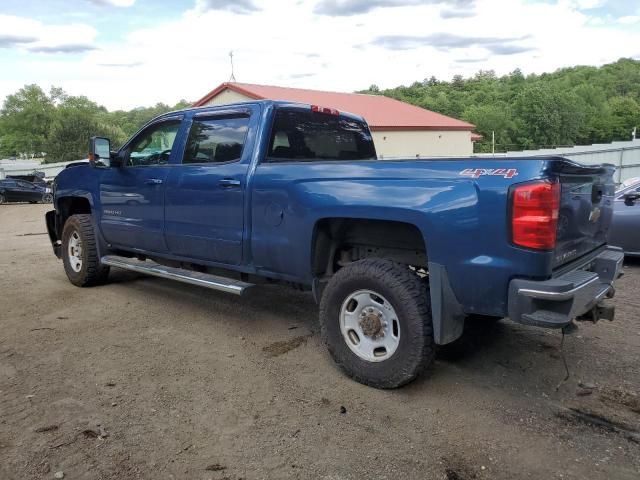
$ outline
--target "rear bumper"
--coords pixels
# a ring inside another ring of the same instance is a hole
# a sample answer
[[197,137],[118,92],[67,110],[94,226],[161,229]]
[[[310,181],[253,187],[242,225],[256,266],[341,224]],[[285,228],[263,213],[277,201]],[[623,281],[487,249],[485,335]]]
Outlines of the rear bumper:
[[613,283],[621,274],[624,257],[622,249],[615,247],[607,247],[582,268],[573,270],[551,279],[542,281],[516,279],[510,280],[508,306],[509,316],[514,322],[550,328],[563,328],[575,318],[589,311],[599,304],[605,297],[610,298],[614,293]]

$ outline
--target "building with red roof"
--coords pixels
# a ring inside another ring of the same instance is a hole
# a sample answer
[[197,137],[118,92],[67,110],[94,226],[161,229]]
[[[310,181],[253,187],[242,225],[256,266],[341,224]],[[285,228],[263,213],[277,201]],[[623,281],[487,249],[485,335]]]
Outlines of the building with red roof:
[[262,99],[281,100],[319,105],[329,107],[363,116],[370,126],[379,158],[412,157],[469,156],[473,151],[473,142],[476,138],[473,133],[474,125],[381,95],[332,92],[241,83],[225,82],[220,85],[196,102],[193,106],[220,105]]

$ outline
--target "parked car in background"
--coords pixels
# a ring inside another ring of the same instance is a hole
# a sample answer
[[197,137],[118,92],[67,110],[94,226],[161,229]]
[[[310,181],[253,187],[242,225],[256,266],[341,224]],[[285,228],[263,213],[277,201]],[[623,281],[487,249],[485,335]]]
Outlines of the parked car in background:
[[32,183],[27,181],[9,178],[0,181],[0,204],[12,202],[51,203],[53,199],[53,196],[50,188]]
[[636,184],[636,183],[640,183],[640,177],[634,177],[626,180],[621,183],[618,188],[620,190],[626,189],[626,188]]
[[43,187],[47,187],[47,183],[44,177],[44,173],[39,171],[39,174],[23,175],[7,175],[6,177],[7,179],[20,180],[35,184]]
[[627,256],[640,256],[640,177],[633,179],[635,183],[624,182],[619,190],[615,192],[614,211],[609,233],[609,244],[621,247]]

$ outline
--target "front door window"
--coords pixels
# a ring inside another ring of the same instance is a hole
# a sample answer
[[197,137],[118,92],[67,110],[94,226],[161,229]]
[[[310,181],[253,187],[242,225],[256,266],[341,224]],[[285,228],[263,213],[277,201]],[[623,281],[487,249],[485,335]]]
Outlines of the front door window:
[[137,137],[129,146],[129,154],[127,162],[127,166],[135,167],[138,166],[163,165],[168,163],[174,142],[181,123],[179,120],[165,122],[151,126]]

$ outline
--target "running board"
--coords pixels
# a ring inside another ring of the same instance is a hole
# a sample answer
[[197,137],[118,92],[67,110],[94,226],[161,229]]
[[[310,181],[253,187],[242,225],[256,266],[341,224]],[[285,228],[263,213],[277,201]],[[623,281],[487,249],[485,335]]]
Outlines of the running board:
[[100,259],[102,264],[118,268],[186,283],[238,295],[242,295],[249,288],[254,285],[230,278],[179,268],[169,267],[153,262],[112,255],[107,255]]

